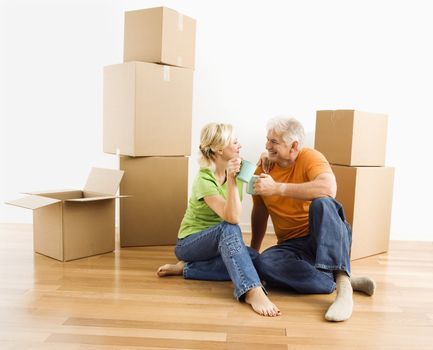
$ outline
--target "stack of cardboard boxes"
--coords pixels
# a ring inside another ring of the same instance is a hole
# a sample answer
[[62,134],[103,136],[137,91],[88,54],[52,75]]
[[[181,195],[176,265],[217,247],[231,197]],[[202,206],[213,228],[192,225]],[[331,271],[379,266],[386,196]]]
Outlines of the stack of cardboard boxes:
[[120,243],[122,247],[135,246],[175,244],[179,226],[187,206],[188,186],[188,157],[191,153],[192,101],[195,40],[195,20],[165,7],[147,9],[125,12],[124,49],[124,63],[104,67],[104,83],[103,106],[104,121],[103,130],[103,151],[120,155],[120,169],[125,171],[119,193],[132,196],[120,206]]
[[337,200],[343,205],[347,220],[352,226],[352,239],[351,260],[357,259],[388,251],[390,228],[394,174],[394,168],[385,166],[387,127],[388,119],[386,115],[348,110],[317,110],[316,121],[315,148],[324,154],[330,163],[337,180]]

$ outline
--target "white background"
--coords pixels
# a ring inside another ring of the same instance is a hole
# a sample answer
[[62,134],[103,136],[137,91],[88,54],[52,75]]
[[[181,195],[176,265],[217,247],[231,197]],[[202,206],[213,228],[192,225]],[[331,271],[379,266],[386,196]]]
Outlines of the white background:
[[[194,88],[192,156],[190,160],[190,181],[197,171],[196,153],[200,128],[209,121],[229,122],[234,124],[243,147],[243,158],[255,161],[264,147],[266,120],[276,115],[296,116],[304,125],[308,135],[307,146],[313,146],[316,109],[352,109],[389,114],[387,165],[396,167],[391,234],[392,239],[433,240],[433,231],[431,227],[432,169],[431,153],[433,144],[431,130],[433,90],[433,24],[429,1],[271,1],[181,1],[61,0],[41,1],[0,0],[0,114],[1,120],[0,177],[0,222],[32,222],[31,211],[4,205],[4,201],[18,197],[20,191],[66,188],[81,188],[92,166],[118,168],[117,157],[102,153],[102,68],[106,65],[121,63],[123,58],[123,11],[164,5],[197,19],[196,64]],[[251,204],[250,197],[245,195],[242,225],[248,227]]]

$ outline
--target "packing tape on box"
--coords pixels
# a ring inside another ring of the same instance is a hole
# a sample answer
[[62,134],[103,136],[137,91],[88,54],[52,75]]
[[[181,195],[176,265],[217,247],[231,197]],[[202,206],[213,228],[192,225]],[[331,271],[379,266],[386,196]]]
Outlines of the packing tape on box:
[[168,66],[164,66],[163,71],[163,80],[166,81],[170,81],[170,67]]
[[179,31],[183,31],[183,16],[182,14],[178,14],[178,29]]

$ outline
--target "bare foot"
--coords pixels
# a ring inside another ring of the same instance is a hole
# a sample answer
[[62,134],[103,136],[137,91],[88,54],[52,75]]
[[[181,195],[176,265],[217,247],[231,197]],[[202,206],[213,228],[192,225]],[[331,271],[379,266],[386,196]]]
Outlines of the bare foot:
[[166,264],[159,267],[157,271],[157,275],[160,277],[170,276],[175,275],[181,275],[183,274],[184,262],[180,261],[176,264]]
[[263,316],[268,316],[272,317],[281,315],[281,313],[277,306],[273,304],[264,292],[261,287],[255,287],[247,292],[245,296],[245,302],[251,305],[254,311],[259,314]]

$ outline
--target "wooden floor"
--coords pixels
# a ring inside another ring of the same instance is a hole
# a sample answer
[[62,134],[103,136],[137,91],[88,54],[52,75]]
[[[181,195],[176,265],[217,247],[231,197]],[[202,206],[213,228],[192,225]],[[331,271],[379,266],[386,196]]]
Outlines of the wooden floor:
[[[329,323],[324,320],[324,313],[336,295],[293,295],[277,291],[270,291],[270,296],[283,312],[283,317],[265,318],[253,313],[248,305],[233,300],[231,282],[186,281],[179,277],[157,278],[154,272],[160,264],[175,261],[172,247],[149,247],[121,249],[111,253],[64,263],[32,253],[32,225],[0,224],[0,349],[240,349],[433,349],[433,244],[429,242],[391,242],[391,252],[352,262],[352,272],[357,275],[369,275],[375,279],[378,287],[375,295],[371,297],[354,293],[354,312],[350,320],[342,323]],[[266,242],[266,247],[274,242],[271,234]]]

